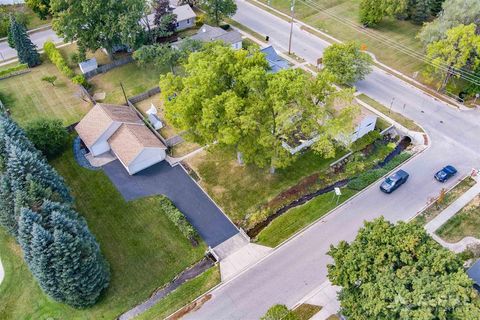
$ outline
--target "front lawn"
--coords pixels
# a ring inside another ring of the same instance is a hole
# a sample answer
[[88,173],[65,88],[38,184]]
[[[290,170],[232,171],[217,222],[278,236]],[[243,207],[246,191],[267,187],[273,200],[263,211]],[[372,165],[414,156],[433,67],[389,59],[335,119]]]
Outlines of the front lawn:
[[[62,120],[65,125],[69,125],[78,121],[89,111],[90,105],[76,96],[78,89],[71,81],[58,71],[55,65],[51,63],[44,58],[41,65],[31,69],[31,72],[6,79],[0,81],[0,98],[6,107],[10,109],[12,118],[22,126],[30,121],[41,117],[56,118]],[[43,76],[58,76],[54,86],[41,80]]]
[[103,74],[96,75],[88,81],[93,85],[93,92],[106,92],[106,98],[103,102],[119,104],[125,104],[125,100],[120,83],[122,83],[128,98],[137,95],[155,87],[158,86],[161,74],[169,71],[169,68],[160,69],[153,67],[140,67],[134,62],[132,62],[109,71]]
[[448,242],[457,242],[465,237],[470,236],[480,239],[480,196],[477,196],[472,200],[454,216],[438,229],[435,233]]
[[[257,237],[257,243],[264,245],[274,247],[289,238],[297,232],[315,221],[331,211],[337,206],[336,197],[332,191],[319,196],[301,206],[291,209],[271,222],[265,229],[261,231]],[[342,196],[339,197],[338,206],[352,197],[358,192],[347,188],[342,188]]]
[[145,198],[126,203],[120,194],[102,171],[92,171],[79,167],[73,158],[72,150],[68,150],[60,157],[51,163],[65,178],[72,191],[78,211],[85,217],[92,232],[100,243],[102,251],[110,264],[112,274],[111,285],[99,303],[90,309],[78,310],[54,302],[42,293],[22,259],[20,249],[11,238],[0,231],[0,255],[6,270],[5,283],[0,288],[0,319],[112,319],[148,298],[155,289],[164,285],[186,268],[201,259],[205,250],[204,243],[194,249],[190,244],[160,210],[154,197]]
[[[201,184],[232,220],[239,225],[248,214],[258,209],[263,204],[270,200],[282,191],[296,184],[303,178],[324,170],[336,159],[325,159],[312,152],[307,152],[300,156],[295,162],[285,169],[277,170],[275,174],[270,174],[268,168],[259,168],[254,165],[239,166],[232,153],[215,149],[208,152],[202,152],[187,160],[187,164],[201,177]],[[344,153],[338,152],[337,156],[341,157]]]

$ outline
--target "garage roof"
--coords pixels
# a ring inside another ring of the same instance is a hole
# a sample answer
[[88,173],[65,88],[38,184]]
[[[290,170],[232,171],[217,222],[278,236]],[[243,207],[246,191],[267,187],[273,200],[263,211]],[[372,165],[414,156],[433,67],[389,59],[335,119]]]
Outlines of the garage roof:
[[122,124],[118,130],[112,135],[108,141],[112,150],[119,159],[125,166],[129,166],[142,151],[145,148],[156,148],[164,150],[168,148],[144,125],[132,124]]

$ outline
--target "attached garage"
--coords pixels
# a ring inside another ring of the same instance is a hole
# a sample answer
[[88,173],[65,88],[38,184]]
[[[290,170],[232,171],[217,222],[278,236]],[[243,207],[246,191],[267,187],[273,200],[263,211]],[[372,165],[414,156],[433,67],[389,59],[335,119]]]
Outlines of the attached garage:
[[126,106],[103,104],[97,104],[90,111],[79,123],[75,128],[81,139],[89,150],[91,155],[95,157],[99,156],[105,153],[113,153],[123,165],[129,174],[132,175],[152,165],[164,160],[166,157],[166,147],[138,116],[135,111]]

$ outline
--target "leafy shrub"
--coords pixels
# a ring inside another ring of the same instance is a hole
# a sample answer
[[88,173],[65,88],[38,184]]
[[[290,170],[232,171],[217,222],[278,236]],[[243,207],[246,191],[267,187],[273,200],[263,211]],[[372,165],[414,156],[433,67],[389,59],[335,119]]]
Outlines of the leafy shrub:
[[259,223],[264,221],[272,214],[271,210],[265,209],[255,211],[247,216],[243,223],[244,229],[249,230],[256,226]]
[[349,182],[348,185],[349,188],[355,190],[361,190],[365,188],[376,181],[383,176],[408,159],[411,155],[405,152],[398,155],[393,158],[382,168],[370,170],[361,174]]
[[172,202],[166,197],[162,196],[159,201],[160,208],[164,211],[167,216],[177,227],[180,231],[187,239],[192,240],[197,239],[198,235],[196,231],[193,227],[187,220],[180,210],[178,210]]
[[80,54],[78,52],[74,52],[69,55],[69,59],[72,65],[75,65],[80,63],[81,62],[82,62]]
[[53,42],[49,41],[47,41],[44,45],[44,50],[47,56],[52,63],[56,65],[59,71],[69,78],[73,78],[75,75],[74,71],[70,68],[63,57],[60,52],[55,46]]
[[350,149],[354,152],[362,150],[368,146],[369,145],[373,143],[377,140],[382,138],[382,135],[377,131],[373,130],[363,136],[352,143]]
[[64,149],[68,141],[68,133],[59,119],[37,119],[27,124],[26,129],[26,134],[35,147],[41,151],[47,158],[52,158],[60,154]]
[[72,78],[72,82],[75,84],[81,85],[87,88],[89,85],[89,84],[84,76],[85,75],[77,75]]
[[17,65],[0,71],[0,77],[7,76],[11,74],[12,73],[19,71],[24,70],[28,68],[28,65],[26,64],[19,64]]

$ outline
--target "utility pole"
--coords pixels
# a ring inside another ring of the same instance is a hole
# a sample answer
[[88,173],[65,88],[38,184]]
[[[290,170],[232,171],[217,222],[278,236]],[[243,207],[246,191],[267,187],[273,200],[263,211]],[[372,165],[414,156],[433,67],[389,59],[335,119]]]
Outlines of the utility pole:
[[291,49],[292,39],[293,32],[294,18],[294,14],[295,0],[291,0],[291,24],[289,40],[289,48],[288,52],[290,56],[291,53]]

